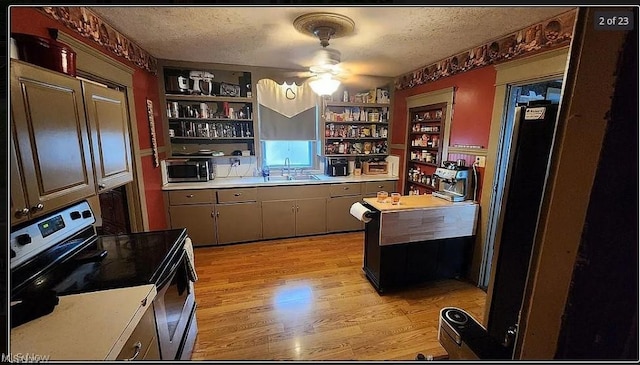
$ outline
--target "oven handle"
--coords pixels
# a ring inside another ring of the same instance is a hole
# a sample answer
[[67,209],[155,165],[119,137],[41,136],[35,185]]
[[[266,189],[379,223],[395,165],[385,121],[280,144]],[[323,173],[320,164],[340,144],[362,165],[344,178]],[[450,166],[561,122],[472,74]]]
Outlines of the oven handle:
[[158,291],[162,288],[172,279],[175,274],[175,271],[178,266],[182,263],[186,255],[186,252],[183,247],[181,250],[182,251],[178,260],[172,265],[170,269],[163,271],[162,275],[160,276],[161,280],[160,284],[157,285],[157,289]]
[[125,361],[133,361],[137,358],[140,353],[142,345],[140,341],[139,341],[134,344],[135,351],[134,355],[130,358],[126,359],[123,360]]

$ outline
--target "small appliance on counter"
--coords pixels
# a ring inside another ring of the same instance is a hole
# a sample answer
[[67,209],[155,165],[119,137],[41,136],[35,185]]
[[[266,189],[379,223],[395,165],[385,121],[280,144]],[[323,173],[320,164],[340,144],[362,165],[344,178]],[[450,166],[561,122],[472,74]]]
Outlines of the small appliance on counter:
[[168,183],[183,182],[204,182],[215,179],[216,173],[216,167],[212,158],[197,158],[192,157],[188,158],[180,158],[168,159],[163,161],[165,168],[167,180]]
[[331,176],[348,176],[348,163],[347,159],[343,158],[328,158],[326,165],[326,175]]
[[443,162],[443,167],[438,167],[435,172],[438,179],[438,191],[433,192],[432,195],[453,202],[458,202],[473,199],[472,182],[471,176],[469,174],[469,168],[460,163],[449,161]]
[[363,165],[363,174],[368,175],[381,175],[388,174],[388,163],[385,161],[371,161],[369,162],[364,162]]

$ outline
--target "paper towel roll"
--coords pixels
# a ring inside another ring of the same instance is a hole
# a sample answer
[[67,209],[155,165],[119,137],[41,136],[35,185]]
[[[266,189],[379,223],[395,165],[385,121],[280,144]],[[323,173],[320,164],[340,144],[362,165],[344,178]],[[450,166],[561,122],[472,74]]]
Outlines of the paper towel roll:
[[371,211],[359,202],[353,203],[350,209],[350,214],[359,220],[364,222],[366,223],[372,220],[371,219],[371,218],[367,216],[367,213],[371,213]]

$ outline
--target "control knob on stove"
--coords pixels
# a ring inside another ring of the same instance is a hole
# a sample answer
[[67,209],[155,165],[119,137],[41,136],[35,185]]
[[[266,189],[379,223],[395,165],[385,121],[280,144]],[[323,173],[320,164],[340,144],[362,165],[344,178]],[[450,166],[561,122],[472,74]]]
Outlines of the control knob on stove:
[[32,242],[31,237],[29,234],[25,233],[26,234],[21,234],[16,237],[17,243],[22,246],[28,244]]
[[92,215],[90,210],[84,210],[82,213],[82,217],[85,218],[90,218],[91,216]]
[[81,215],[79,211],[72,211],[70,214],[70,218],[73,220],[75,220],[81,218]]
[[10,251],[10,258],[14,258],[16,257],[16,253],[12,248]]

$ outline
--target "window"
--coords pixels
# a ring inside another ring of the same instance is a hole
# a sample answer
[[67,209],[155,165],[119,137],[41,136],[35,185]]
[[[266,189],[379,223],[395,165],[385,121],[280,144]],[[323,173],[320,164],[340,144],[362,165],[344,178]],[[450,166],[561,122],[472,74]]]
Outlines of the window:
[[313,147],[314,141],[301,141],[291,140],[287,141],[271,140],[262,141],[262,146],[265,164],[268,166],[283,166],[286,158],[289,158],[291,167],[309,168],[313,167]]

